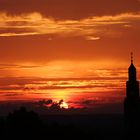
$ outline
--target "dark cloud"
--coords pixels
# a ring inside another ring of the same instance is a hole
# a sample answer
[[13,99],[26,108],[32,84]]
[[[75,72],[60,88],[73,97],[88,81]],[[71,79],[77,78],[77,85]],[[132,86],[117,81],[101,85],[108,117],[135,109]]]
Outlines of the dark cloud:
[[[0,86],[3,87],[14,85],[13,87],[19,87],[17,86],[22,87],[23,87],[27,84],[33,83],[34,79],[36,81],[40,81],[41,79],[42,78],[38,79],[40,78],[37,79],[29,77],[28,78],[22,77],[0,77]],[[12,90],[12,87],[11,88]]]
[[37,102],[35,102],[36,105],[43,106],[49,105],[53,103],[54,102],[50,99],[48,100],[42,99],[44,100],[40,100]]
[[14,68],[26,69],[39,68],[41,66],[33,65],[24,65],[10,64],[0,64],[0,70],[13,69],[13,68],[16,69]]
[[[0,28],[0,32],[1,34],[12,33],[20,34],[24,33],[29,34],[27,33],[34,32],[30,29],[28,29],[22,28],[18,29],[13,27],[14,28],[10,28],[6,29]],[[12,26],[12,25],[11,24],[11,26]]]
[[117,1],[111,0],[68,0],[70,1],[62,0],[29,0],[31,1],[25,0],[20,0],[22,1],[16,0],[11,0],[13,1],[5,0],[0,0],[0,10],[2,11],[6,11],[10,14],[18,14],[28,12],[38,11],[47,16],[64,19],[64,18],[71,19],[77,18],[81,18],[93,15],[99,15],[116,14],[126,12],[138,12],[140,9],[140,4],[139,0],[115,0]]
[[[17,97],[15,96],[21,96],[25,94],[19,93],[4,93],[3,92],[4,96],[11,97],[15,97],[13,96]],[[1,94],[2,94],[2,93],[1,92]]]

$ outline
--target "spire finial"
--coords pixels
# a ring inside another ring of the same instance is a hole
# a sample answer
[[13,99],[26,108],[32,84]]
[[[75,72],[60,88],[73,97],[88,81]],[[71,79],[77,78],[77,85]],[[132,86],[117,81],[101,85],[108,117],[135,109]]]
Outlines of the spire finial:
[[131,62],[133,65],[133,52],[131,52]]

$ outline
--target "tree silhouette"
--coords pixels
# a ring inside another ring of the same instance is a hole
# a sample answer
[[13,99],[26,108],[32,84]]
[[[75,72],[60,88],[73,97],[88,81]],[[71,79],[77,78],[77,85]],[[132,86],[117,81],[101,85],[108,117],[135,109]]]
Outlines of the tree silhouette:
[[42,129],[43,131],[43,126],[42,122],[39,117],[35,112],[31,111],[27,111],[26,108],[22,107],[18,110],[13,111],[15,112],[9,114],[7,118],[7,121],[6,130],[8,134],[7,136],[13,136],[15,138],[19,137],[17,136],[24,137],[30,137],[34,138],[35,137],[39,137],[41,136],[43,132]]

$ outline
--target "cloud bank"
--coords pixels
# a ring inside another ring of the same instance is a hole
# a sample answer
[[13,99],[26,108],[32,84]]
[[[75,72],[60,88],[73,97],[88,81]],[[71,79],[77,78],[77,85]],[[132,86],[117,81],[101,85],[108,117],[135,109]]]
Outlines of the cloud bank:
[[[84,39],[91,40],[99,40],[101,35],[108,35],[112,36],[113,34],[117,36],[119,31],[121,33],[122,28],[126,28],[132,27],[136,24],[138,25],[140,22],[140,13],[132,14],[134,13],[126,13],[118,15],[112,16],[94,16],[79,20],[57,20],[53,18],[45,17],[39,13],[35,12],[33,13],[23,14],[14,16],[8,15],[5,13],[0,13],[0,35],[1,37],[14,36],[23,36],[44,35],[54,35],[54,34],[62,37],[71,36],[82,36],[86,38]],[[110,26],[112,27],[108,31],[110,32],[106,32],[107,30]]]

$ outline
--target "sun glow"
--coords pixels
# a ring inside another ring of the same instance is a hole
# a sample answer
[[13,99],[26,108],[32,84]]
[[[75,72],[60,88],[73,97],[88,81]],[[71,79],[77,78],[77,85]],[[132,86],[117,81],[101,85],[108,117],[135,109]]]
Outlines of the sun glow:
[[67,103],[63,101],[60,106],[60,108],[68,109],[69,107]]

